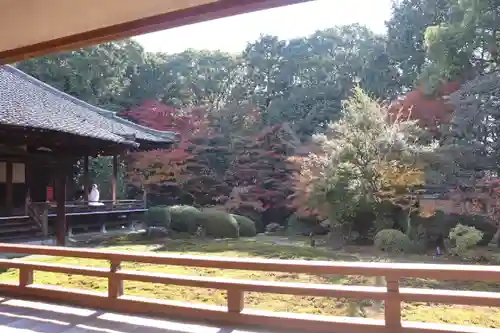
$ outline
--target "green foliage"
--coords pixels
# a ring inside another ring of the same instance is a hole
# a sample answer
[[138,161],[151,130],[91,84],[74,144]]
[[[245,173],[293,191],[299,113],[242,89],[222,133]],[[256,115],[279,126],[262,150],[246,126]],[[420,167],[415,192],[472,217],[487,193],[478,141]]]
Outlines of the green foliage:
[[393,2],[392,14],[390,19],[386,23],[387,27],[388,39],[387,47],[390,58],[401,73],[398,77],[398,82],[403,88],[408,89],[412,87],[419,76],[426,62],[427,58],[425,43],[425,32],[427,27],[443,23],[447,18],[449,9],[448,0],[402,0]]
[[404,193],[400,194],[399,188],[405,189],[414,184],[415,179],[402,177],[396,181],[393,180],[397,174],[405,174],[409,169],[418,167],[419,159],[423,152],[432,151],[430,147],[419,142],[421,132],[414,122],[399,119],[388,123],[385,110],[358,87],[344,107],[342,119],[329,125],[329,133],[314,137],[322,148],[320,153],[312,154],[303,161],[298,184],[302,186],[298,188],[309,199],[308,206],[328,216],[333,223],[343,223],[352,219],[358,211],[373,211],[377,214],[377,205],[387,200],[397,201]]
[[454,247],[450,250],[454,253],[458,255],[462,255],[466,253],[480,242],[483,236],[482,232],[473,227],[467,226],[461,224],[457,224],[457,226],[450,231],[449,235],[449,239],[454,243]]
[[392,218],[384,216],[382,216],[378,218],[374,222],[376,230],[378,233],[379,231],[393,228],[394,224],[394,220]]
[[197,208],[190,206],[178,205],[176,206],[172,206],[168,208],[171,218],[171,228],[176,231],[181,232],[187,232],[193,234],[197,231],[198,226],[203,224],[204,215]]
[[399,230],[390,229],[386,229],[380,231],[375,235],[374,242],[375,247],[380,250],[385,252],[392,253],[401,253],[408,252],[411,248],[411,242],[409,238]]
[[310,229],[315,225],[319,223],[318,219],[312,216],[304,216],[298,213],[294,213],[289,217],[287,221],[286,230],[289,235],[293,235],[302,234],[306,230]]
[[[106,156],[99,156],[101,157],[89,158],[89,188],[94,183],[99,186],[100,200],[111,200],[112,180],[112,174],[113,170],[112,163],[112,157]],[[123,161],[120,161],[118,165],[117,184],[116,183],[117,198],[122,200],[125,196],[125,165]],[[76,179],[77,184],[83,185],[84,181],[83,176],[83,160],[77,162],[76,167],[77,174]]]
[[495,0],[450,0],[447,4],[449,13],[445,22],[438,22],[434,25],[427,28],[425,35],[425,41],[427,48],[427,54],[429,66],[423,71],[423,77],[432,83],[439,80],[452,79],[457,77],[466,78],[498,69],[499,61],[498,54],[499,40],[497,32],[500,28],[500,23],[497,18],[499,2]]
[[248,218],[244,216],[233,214],[230,215],[237,221],[239,228],[239,233],[240,237],[253,237],[257,234],[255,222]]
[[168,207],[164,206],[159,206],[155,207],[150,207],[146,213],[145,219],[147,226],[159,226],[164,227],[169,229],[171,224],[171,215]]
[[238,222],[232,215],[222,211],[212,210],[214,209],[203,210],[202,215],[205,229],[207,235],[218,238],[237,238],[240,236]]
[[123,94],[130,81],[130,76],[143,61],[144,51],[138,43],[132,40],[123,40],[98,45],[73,51],[60,53],[43,57],[27,60],[17,64],[18,68],[27,73],[54,87],[91,104],[118,111],[122,105]]

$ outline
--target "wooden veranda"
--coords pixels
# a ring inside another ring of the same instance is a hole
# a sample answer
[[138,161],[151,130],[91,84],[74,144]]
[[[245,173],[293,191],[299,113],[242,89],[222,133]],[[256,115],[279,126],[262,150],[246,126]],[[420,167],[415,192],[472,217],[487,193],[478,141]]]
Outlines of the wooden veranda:
[[[95,259],[107,262],[108,266],[91,267],[71,266],[19,260],[0,260],[0,267],[19,270],[19,280],[15,283],[0,283],[0,295],[6,297],[30,299],[67,304],[123,313],[145,314],[173,318],[178,321],[190,321],[235,326],[254,326],[286,332],[393,333],[488,333],[499,332],[496,328],[470,327],[432,323],[407,322],[402,319],[402,302],[417,302],[500,307],[500,293],[408,288],[401,288],[401,281],[407,277],[440,280],[477,281],[500,281],[500,266],[411,264],[278,260],[206,257],[198,257],[183,255],[103,251],[99,250],[0,244],[0,252]],[[250,292],[371,300],[384,302],[383,319],[326,316],[289,313],[278,313],[245,308],[245,294]],[[121,268],[124,263],[183,266],[238,270],[263,271],[336,276],[342,275],[380,276],[385,278],[385,286],[366,286],[257,281],[213,277],[173,275],[149,271],[132,271]],[[166,299],[153,299],[130,296],[124,286],[125,281],[131,281],[223,290],[227,292],[226,306],[217,306],[177,302]],[[106,278],[108,282],[107,292],[66,289],[36,283],[36,271],[51,272],[86,276],[90,279]]]

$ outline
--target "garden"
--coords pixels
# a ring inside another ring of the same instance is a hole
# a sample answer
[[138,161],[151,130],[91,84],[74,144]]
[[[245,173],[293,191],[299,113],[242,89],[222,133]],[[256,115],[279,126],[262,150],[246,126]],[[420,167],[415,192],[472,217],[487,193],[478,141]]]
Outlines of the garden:
[[[179,133],[179,140],[168,149],[129,153],[120,163],[119,194],[123,198],[146,197],[149,209],[142,222],[145,231],[103,241],[97,246],[125,251],[150,251],[217,256],[346,261],[379,261],[500,265],[500,146],[498,106],[500,91],[497,20],[482,20],[498,10],[492,1],[436,1],[416,0],[394,2],[385,35],[380,35],[359,24],[337,26],[287,41],[265,34],[237,54],[193,49],[177,54],[147,53],[133,40],[118,41],[76,51],[27,60],[16,65],[20,69],[84,101],[115,111],[120,116],[153,129]],[[249,307],[279,311],[371,317],[380,317],[380,304],[327,298],[283,296],[253,293],[246,298]],[[500,309],[415,303],[403,305],[404,320],[500,327]],[[320,276],[293,274],[136,265],[128,268],[183,274],[277,281],[378,285],[384,281],[350,276]],[[125,284],[126,294],[211,304],[223,304],[225,295],[213,290],[134,283]],[[407,287],[500,292],[500,283],[407,279],[402,283]],[[107,288],[103,280],[38,272],[34,280],[54,285],[95,290]],[[111,159],[96,157],[90,160],[91,179],[101,187],[103,199],[110,199]],[[93,266],[107,265],[96,260],[35,258],[44,261]],[[75,183],[81,182],[83,163],[74,164]],[[15,270],[0,273],[1,280],[16,279]]]

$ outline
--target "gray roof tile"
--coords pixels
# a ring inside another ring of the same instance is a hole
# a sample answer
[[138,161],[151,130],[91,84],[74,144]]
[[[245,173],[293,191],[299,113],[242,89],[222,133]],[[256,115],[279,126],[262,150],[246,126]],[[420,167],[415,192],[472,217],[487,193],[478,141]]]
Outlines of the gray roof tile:
[[174,142],[177,134],[172,132],[157,131],[134,123],[119,117],[113,112],[89,104],[56,89],[34,78],[11,66],[0,66],[0,124],[22,126],[57,131],[109,141],[120,143],[129,143],[131,137],[154,144],[158,144]]

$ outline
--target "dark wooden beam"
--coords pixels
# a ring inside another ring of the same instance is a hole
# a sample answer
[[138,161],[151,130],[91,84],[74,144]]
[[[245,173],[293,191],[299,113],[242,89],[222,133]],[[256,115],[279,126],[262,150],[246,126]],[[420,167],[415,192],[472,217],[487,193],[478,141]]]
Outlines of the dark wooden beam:
[[116,203],[117,195],[117,187],[118,167],[118,157],[117,155],[113,155],[112,169],[112,178],[111,183],[112,189],[112,199],[114,205]]
[[[13,148],[15,146],[26,145],[34,152],[47,155],[55,155],[67,158],[74,157],[105,155],[122,154],[132,147],[131,145],[102,140],[60,132],[28,128],[24,128],[17,126],[0,125],[0,143]],[[51,152],[37,151],[33,150],[40,147],[50,148]]]
[[84,164],[83,177],[84,195],[83,194],[84,201],[88,201],[89,193],[90,187],[89,189],[90,184],[89,173],[89,156],[84,156]]
[[25,168],[25,214],[28,215],[28,205],[30,204],[31,200],[31,164],[28,160],[24,162]]
[[56,222],[56,241],[57,245],[62,246],[66,246],[66,229],[67,231],[65,206],[66,198],[66,189],[67,171],[66,164],[62,162],[62,165],[58,168],[56,178],[56,184],[55,193],[57,205]]
[[9,215],[12,213],[13,203],[13,163],[9,161],[10,162],[6,162],[6,210]]

